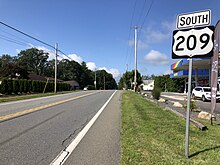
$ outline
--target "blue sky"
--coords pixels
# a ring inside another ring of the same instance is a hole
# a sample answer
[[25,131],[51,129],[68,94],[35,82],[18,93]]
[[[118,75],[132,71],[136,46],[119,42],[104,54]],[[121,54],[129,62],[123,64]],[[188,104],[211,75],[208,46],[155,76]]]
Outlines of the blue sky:
[[[207,9],[211,9],[212,20],[211,24],[215,25],[220,16],[220,0],[154,0],[152,7],[144,22],[145,16],[151,4],[152,0],[126,0],[64,0],[60,1],[56,0],[21,0],[17,1],[13,0],[0,0],[0,21],[8,24],[16,28],[52,45],[59,44],[59,49],[66,53],[73,59],[80,62],[83,60],[87,63],[90,69],[105,69],[110,72],[117,78],[126,71],[126,64],[128,64],[128,70],[132,70],[134,67],[133,42],[134,33],[130,26],[139,26],[143,24],[143,27],[139,30],[138,49],[138,70],[143,75],[162,75],[170,72],[170,65],[176,61],[171,59],[172,32],[176,27],[176,16],[179,14]],[[51,53],[51,58],[53,58],[53,49],[19,34],[1,25],[0,26],[0,55],[5,54],[9,54],[13,56],[17,55],[20,50],[24,50],[32,46],[43,49]],[[16,44],[4,39],[16,41]]]

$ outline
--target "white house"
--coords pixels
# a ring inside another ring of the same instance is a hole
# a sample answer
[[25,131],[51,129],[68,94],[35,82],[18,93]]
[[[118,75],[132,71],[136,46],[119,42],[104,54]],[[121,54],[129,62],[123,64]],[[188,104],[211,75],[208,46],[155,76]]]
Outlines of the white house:
[[149,91],[153,90],[154,86],[154,80],[143,80],[143,84],[142,82],[141,86],[144,91]]

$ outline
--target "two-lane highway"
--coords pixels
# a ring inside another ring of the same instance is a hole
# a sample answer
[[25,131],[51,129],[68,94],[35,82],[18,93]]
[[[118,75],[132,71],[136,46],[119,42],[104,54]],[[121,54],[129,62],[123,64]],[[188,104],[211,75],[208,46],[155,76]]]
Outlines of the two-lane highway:
[[23,165],[50,164],[57,156],[60,152],[66,148],[69,144],[84,127],[93,117],[112,95],[116,91],[85,91],[62,95],[28,100],[8,103],[0,104],[0,165]]

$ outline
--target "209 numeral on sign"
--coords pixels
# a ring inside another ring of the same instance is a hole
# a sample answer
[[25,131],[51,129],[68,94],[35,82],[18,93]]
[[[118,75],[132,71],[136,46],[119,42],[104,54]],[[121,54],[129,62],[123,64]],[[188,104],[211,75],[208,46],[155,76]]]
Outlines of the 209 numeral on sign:
[[199,56],[199,57],[207,55],[207,56],[211,56],[210,52],[212,52],[213,46],[213,31],[214,29],[207,27],[204,28],[194,29],[179,31],[174,31],[173,40],[173,58],[180,58],[188,56],[188,57]]

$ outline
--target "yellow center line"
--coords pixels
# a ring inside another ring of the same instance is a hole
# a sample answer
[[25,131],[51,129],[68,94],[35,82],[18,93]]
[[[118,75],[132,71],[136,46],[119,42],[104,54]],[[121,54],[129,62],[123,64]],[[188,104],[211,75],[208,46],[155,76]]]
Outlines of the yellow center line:
[[68,99],[55,102],[41,106],[25,110],[10,114],[2,116],[0,116],[0,121],[5,120],[16,117],[27,114],[33,112],[38,111],[42,109],[43,109],[56,105],[71,101],[77,99],[91,95],[96,93],[98,92],[93,92],[91,93],[86,94],[79,96],[78,96]]

